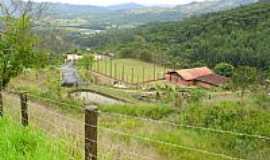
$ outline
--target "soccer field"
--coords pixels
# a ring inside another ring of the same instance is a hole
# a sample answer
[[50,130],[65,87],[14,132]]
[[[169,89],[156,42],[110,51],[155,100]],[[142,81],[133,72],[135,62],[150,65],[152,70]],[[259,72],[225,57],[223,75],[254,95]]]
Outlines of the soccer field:
[[131,83],[140,83],[164,78],[164,75],[167,70],[165,66],[162,66],[149,63],[133,59],[116,59],[112,60],[103,60],[99,61],[94,64],[93,69],[96,72],[101,73],[119,80],[125,81]]

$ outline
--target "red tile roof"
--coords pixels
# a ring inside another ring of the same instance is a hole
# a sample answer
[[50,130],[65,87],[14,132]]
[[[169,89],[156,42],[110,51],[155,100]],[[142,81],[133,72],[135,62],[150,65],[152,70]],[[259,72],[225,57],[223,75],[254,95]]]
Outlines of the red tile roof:
[[215,73],[208,68],[206,67],[202,67],[200,68],[186,69],[175,71],[185,80],[194,80],[200,77],[201,77],[205,76],[210,75]]
[[203,76],[196,79],[196,80],[200,81],[213,85],[218,86],[223,84],[227,82],[228,80],[228,78],[215,74],[211,74],[209,75]]

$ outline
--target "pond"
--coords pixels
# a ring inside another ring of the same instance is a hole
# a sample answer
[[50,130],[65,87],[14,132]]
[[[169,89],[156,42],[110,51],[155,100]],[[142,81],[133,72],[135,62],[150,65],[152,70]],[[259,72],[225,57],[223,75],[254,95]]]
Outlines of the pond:
[[82,100],[87,104],[121,104],[125,103],[121,101],[116,99],[104,96],[96,93],[90,92],[75,92],[77,93],[73,93],[72,96],[73,97],[76,99],[78,99]]

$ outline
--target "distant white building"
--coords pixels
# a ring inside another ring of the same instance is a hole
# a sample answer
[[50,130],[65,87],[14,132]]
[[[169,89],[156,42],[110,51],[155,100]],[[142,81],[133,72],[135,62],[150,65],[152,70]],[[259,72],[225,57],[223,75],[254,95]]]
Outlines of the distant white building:
[[94,57],[95,61],[102,60],[106,60],[110,59],[110,57],[106,55],[95,54]]
[[65,61],[68,62],[74,62],[83,58],[83,56],[76,54],[66,54],[66,58]]
[[95,54],[94,57],[94,58],[96,61],[101,60],[105,57],[102,55]]

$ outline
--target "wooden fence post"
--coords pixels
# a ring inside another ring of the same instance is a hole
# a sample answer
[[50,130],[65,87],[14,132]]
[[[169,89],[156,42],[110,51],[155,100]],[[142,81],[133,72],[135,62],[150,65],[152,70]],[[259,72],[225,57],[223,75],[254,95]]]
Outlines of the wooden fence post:
[[134,84],[134,68],[132,68],[132,73],[131,77],[132,75],[131,79],[131,83]]
[[110,62],[110,77],[113,78],[113,62],[111,57]]
[[[114,67],[114,71],[115,77],[114,75],[115,79],[118,79],[117,72],[117,64],[115,62]],[[119,79],[120,79],[120,78],[119,77]]]
[[22,93],[20,94],[21,104],[21,119],[22,125],[26,127],[26,125],[27,127],[29,123],[28,118],[28,110],[27,99],[27,95],[26,93]]
[[125,65],[123,63],[122,74],[122,81],[124,81],[125,71]]
[[144,85],[145,79],[145,68],[143,66],[143,68],[142,75],[143,73],[142,78],[143,80],[142,81]]
[[92,106],[93,107],[90,107],[86,108],[85,115],[85,160],[97,160],[97,129],[98,117],[97,108]]
[[0,117],[4,116],[3,115],[3,109],[4,111],[3,107],[4,109],[3,105],[3,101],[2,90],[0,90]]
[[97,72],[100,73],[100,60],[97,60]]
[[154,72],[153,70],[154,74],[154,80],[156,80],[156,61],[154,64]]
[[108,74],[107,70],[108,72],[107,68],[108,66],[107,62],[109,61],[105,60],[104,63],[105,61],[105,75],[109,76],[108,75]]

